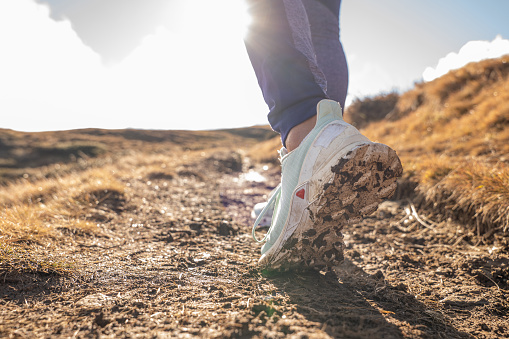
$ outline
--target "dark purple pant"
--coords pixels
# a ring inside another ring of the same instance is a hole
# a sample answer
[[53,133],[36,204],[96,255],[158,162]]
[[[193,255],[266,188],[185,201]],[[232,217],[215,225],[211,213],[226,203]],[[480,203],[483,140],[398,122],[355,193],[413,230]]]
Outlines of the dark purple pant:
[[316,115],[316,104],[321,100],[327,98],[337,101],[344,107],[348,83],[348,70],[344,53],[339,37],[339,13],[341,0],[247,0],[252,18],[252,22],[245,40],[246,47],[265,100],[269,107],[268,119],[272,128],[279,133],[284,144],[289,131],[295,126]]

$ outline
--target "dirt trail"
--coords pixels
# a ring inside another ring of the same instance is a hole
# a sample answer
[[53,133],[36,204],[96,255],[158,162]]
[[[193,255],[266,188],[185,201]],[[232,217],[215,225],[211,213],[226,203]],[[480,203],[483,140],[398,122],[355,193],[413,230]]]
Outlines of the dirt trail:
[[250,237],[250,210],[278,183],[277,168],[254,168],[270,180],[263,182],[248,181],[244,173],[229,170],[229,158],[223,154],[210,153],[204,162],[189,164],[190,172],[182,171],[174,178],[132,178],[128,180],[134,194],[130,202],[112,201],[115,207],[103,213],[104,225],[97,235],[70,235],[68,244],[52,255],[81,264],[75,277],[4,275],[0,283],[0,337],[133,338],[199,337],[404,338],[509,338],[509,249],[506,244],[473,245],[470,238],[460,232],[461,228],[451,223],[439,225],[410,217],[411,207],[407,201],[385,202],[376,213],[358,224],[345,227],[346,262],[333,272],[269,274],[255,268],[260,249]]

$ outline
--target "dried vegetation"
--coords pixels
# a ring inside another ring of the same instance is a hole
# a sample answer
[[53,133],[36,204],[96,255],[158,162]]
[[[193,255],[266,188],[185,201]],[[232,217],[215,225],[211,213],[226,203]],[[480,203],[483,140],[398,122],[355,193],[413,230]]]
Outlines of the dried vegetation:
[[[419,204],[439,211],[444,218],[455,218],[467,223],[471,231],[487,237],[498,229],[506,233],[509,229],[509,56],[470,64],[458,70],[452,71],[440,78],[428,83],[419,84],[412,90],[401,95],[392,110],[387,113],[385,121],[373,122],[362,131],[371,138],[384,142],[396,148],[403,161],[406,172],[405,180],[415,182],[417,196],[415,200]],[[348,114],[355,115],[355,111]]]
[[[242,129],[209,132],[120,130],[116,131],[88,130],[35,133],[24,133],[0,129],[0,271],[41,272],[66,273],[70,263],[54,261],[49,257],[32,255],[31,245],[51,247],[69,239],[68,234],[90,234],[99,232],[98,226],[109,221],[118,213],[127,208],[131,195],[128,178],[170,179],[177,175],[190,177],[202,177],[195,169],[183,165],[201,157],[201,149],[213,147],[219,149],[225,145],[247,143],[246,146],[273,133],[265,127]],[[222,172],[235,169],[234,163],[223,165]],[[220,165],[218,161],[209,160],[210,166],[216,167]]]

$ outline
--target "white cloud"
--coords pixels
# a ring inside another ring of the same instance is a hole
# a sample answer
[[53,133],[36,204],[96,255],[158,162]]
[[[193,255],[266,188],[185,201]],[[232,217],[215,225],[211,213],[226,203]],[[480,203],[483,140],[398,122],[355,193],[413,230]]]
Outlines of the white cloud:
[[357,96],[362,97],[360,96],[374,95],[391,88],[402,87],[405,85],[396,75],[392,74],[381,64],[375,61],[365,61],[361,63],[360,62],[352,61],[348,57],[349,65],[349,70],[352,75],[350,78],[349,87],[349,95]]
[[460,68],[471,62],[480,61],[486,59],[499,57],[509,53],[509,40],[504,39],[500,36],[498,36],[492,41],[470,41],[463,46],[458,53],[451,52],[445,57],[440,59],[436,67],[427,67],[423,73],[423,77],[424,81],[431,81],[445,74],[451,70]]
[[67,21],[56,22],[49,18],[49,9],[30,0],[0,0],[0,107],[0,127],[27,131],[67,129],[88,127],[117,128],[202,129],[241,126],[265,122],[266,107],[263,101],[243,45],[239,19],[233,12],[218,24],[214,11],[239,10],[236,0],[221,0],[220,5],[204,0],[199,12],[187,1],[181,0],[182,18],[193,18],[174,32],[161,28],[153,35],[147,37],[138,48],[120,63],[108,67],[102,64],[100,56],[84,45]]

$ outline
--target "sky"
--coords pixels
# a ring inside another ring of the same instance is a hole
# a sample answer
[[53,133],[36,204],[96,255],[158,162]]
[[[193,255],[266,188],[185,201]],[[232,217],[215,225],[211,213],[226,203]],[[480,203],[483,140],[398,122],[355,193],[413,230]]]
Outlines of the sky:
[[[264,102],[242,41],[249,21],[244,0],[1,0],[0,8],[0,127],[22,131],[42,131],[84,128],[203,129],[227,128],[266,124],[267,107]],[[415,82],[429,81],[469,62],[509,54],[509,27],[506,16],[509,11],[509,0],[427,0],[343,0],[341,11],[341,38],[349,64],[350,78],[347,104],[357,98],[395,91],[407,91]]]

